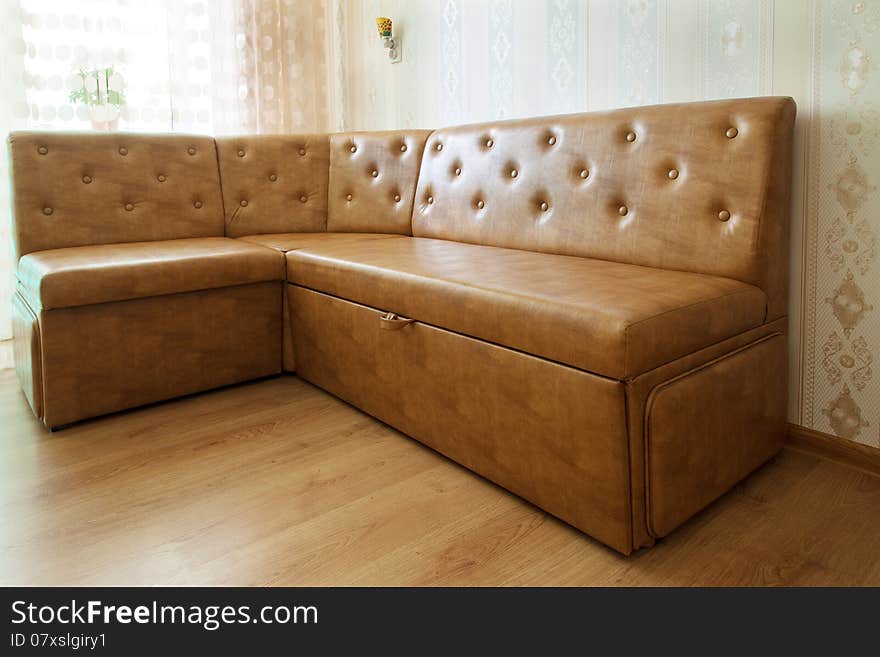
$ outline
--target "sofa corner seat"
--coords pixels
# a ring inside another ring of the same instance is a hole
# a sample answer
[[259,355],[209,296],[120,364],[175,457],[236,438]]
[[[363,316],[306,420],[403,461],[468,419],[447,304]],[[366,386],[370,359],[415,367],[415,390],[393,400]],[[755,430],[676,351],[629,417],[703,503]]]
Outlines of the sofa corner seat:
[[279,373],[281,366],[281,305],[283,297],[284,256],[266,248],[225,237],[214,141],[206,137],[18,132],[9,137],[13,179],[14,235],[18,262],[13,324],[17,372],[33,411],[49,429],[83,419],[225,385]]

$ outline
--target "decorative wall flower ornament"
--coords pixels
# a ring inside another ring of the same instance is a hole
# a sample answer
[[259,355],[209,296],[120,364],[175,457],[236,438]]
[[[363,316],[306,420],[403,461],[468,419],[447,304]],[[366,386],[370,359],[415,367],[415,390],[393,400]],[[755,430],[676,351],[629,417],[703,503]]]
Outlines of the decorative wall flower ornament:
[[873,63],[865,47],[858,41],[852,41],[844,53],[840,67],[840,72],[842,83],[853,96],[858,94],[867,84],[873,68]]
[[867,157],[871,155],[880,138],[880,112],[873,109],[863,109],[859,111],[849,107],[839,118],[829,118],[829,143],[839,150],[849,149]]
[[574,72],[566,59],[560,58],[555,66],[551,77],[554,82],[556,89],[558,93],[564,93],[568,88],[571,83],[574,76]]
[[844,336],[849,337],[853,330],[864,317],[865,313],[872,311],[874,307],[867,303],[863,292],[855,282],[852,272],[848,271],[844,280],[834,292],[832,297],[826,298],[825,302],[831,304],[833,313],[843,328]]
[[842,392],[821,412],[827,417],[833,431],[838,436],[851,440],[858,435],[863,427],[869,426],[868,422],[863,418],[861,410],[853,399],[848,386],[844,384]]
[[876,259],[877,245],[876,237],[868,219],[862,219],[853,226],[837,217],[832,223],[825,235],[825,253],[828,258],[832,272],[837,272],[846,265],[857,268],[862,276],[868,272]]
[[586,31],[586,18],[583,14],[581,4],[578,0],[551,0],[546,8],[549,31],[548,49],[545,69],[552,83],[547,108],[551,113],[575,111],[579,107],[583,97],[579,90],[579,80],[582,65],[579,35]]
[[831,333],[822,345],[822,367],[830,384],[838,384],[844,377],[848,377],[858,391],[862,391],[872,379],[872,367],[873,357],[867,346],[867,342],[864,336],[860,336],[847,345],[837,331]]
[[721,34],[721,48],[723,53],[729,57],[734,57],[742,50],[744,39],[744,29],[740,22],[735,18],[730,18],[723,26]]
[[[872,228],[867,219],[862,219],[855,227],[855,234],[858,240],[847,240],[856,244],[858,248],[851,252],[856,254],[854,260],[855,265],[863,275],[870,269],[876,257],[876,238]],[[843,247],[846,248],[847,244],[846,242]]]
[[851,375],[853,383],[858,391],[863,390],[872,378],[872,370],[871,365],[873,360],[873,356],[869,350],[864,335],[852,341],[851,348],[854,356],[847,359],[848,364],[843,366],[849,368],[853,368]]
[[649,0],[628,0],[625,6],[625,10],[631,22],[637,27],[641,25],[645,20],[649,11],[656,3]]
[[840,240],[844,237],[846,229],[845,223],[840,220],[840,218],[835,218],[825,237],[826,245],[825,252],[828,257],[833,271],[836,272],[840,270],[844,264],[845,258],[841,251],[841,247]]
[[854,31],[866,34],[871,34],[880,28],[880,4],[875,0],[852,0],[848,2],[834,3],[831,16],[831,23],[843,34],[848,34]]
[[615,102],[618,106],[629,105],[642,105],[657,102],[659,90],[658,79],[658,58],[659,34],[656,28],[655,18],[658,12],[657,0],[629,0],[619,14],[619,58],[616,83],[617,95]]
[[832,332],[822,346],[822,355],[823,353],[822,365],[829,383],[834,384],[838,383],[843,375],[839,365],[846,367],[843,360],[848,357],[845,355],[838,357],[839,352],[843,349],[843,341],[837,332]]
[[490,101],[492,114],[496,118],[507,118],[510,114],[514,102],[513,91],[514,87],[513,62],[509,56],[511,48],[510,35],[513,29],[514,8],[511,0],[490,0],[488,8],[489,14],[489,41],[491,45],[489,65],[490,93]]
[[835,183],[828,186],[833,191],[838,202],[850,218],[862,205],[870,193],[876,190],[876,186],[870,185],[866,174],[855,157],[851,157],[848,165],[838,177]]

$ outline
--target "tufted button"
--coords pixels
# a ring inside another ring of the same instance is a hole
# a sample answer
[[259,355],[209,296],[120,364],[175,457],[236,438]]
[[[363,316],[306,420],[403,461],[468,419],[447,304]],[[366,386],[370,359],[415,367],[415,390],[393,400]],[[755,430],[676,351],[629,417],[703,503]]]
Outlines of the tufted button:
[[478,209],[483,209],[485,206],[485,204],[483,200],[479,200],[476,204]]
[[618,209],[618,214],[621,216],[625,216],[628,214],[628,210],[627,206],[623,205],[621,205]]
[[726,134],[727,138],[731,139],[736,137],[738,135],[738,131],[735,127],[732,127],[728,128],[725,134]]
[[42,155],[44,155],[48,153],[48,148],[44,146],[40,146],[38,149],[38,153]]
[[160,182],[164,182],[166,181],[166,177],[164,174],[160,174],[157,176],[157,180]]
[[278,176],[274,173],[273,173],[268,176],[268,179],[273,182],[277,181]]
[[86,184],[90,184],[92,182],[92,178],[90,176],[86,175],[85,174],[82,178],[82,182]]
[[203,203],[201,201],[197,200],[193,204],[196,209],[200,209],[203,207]]
[[454,171],[454,172],[456,176],[460,176],[462,171],[460,167],[456,167]]
[[393,196],[395,202],[399,202],[401,201],[401,197],[400,194],[395,194],[394,197]]
[[134,208],[133,204],[129,203],[127,203],[124,205],[124,209],[127,211],[132,211]]
[[540,207],[541,210],[546,212],[549,208],[549,206],[547,202],[541,202]]
[[375,170],[375,169],[371,171],[371,176],[375,178],[376,176],[377,178],[379,174],[377,170]]
[[725,210],[721,210],[718,214],[718,217],[720,221],[725,222],[729,220],[731,216],[729,211]]
[[494,141],[491,139],[487,139],[487,142],[486,140],[485,144],[487,148],[492,148],[494,145]]
[[589,171],[586,169],[582,169],[579,173],[580,178],[585,179],[589,178]]
[[406,152],[407,150],[407,145],[405,144],[401,144],[400,149],[401,152]]
[[347,194],[346,196],[346,200],[350,202],[353,198],[352,194]]
[[626,141],[629,142],[634,142],[636,139],[636,134],[631,131],[626,134]]
[[298,152],[300,156],[305,156],[306,154],[306,149],[301,147],[302,148],[299,148]]
[[118,150],[119,154],[123,156],[124,156],[128,154],[128,149],[124,147],[120,147]]
[[240,202],[240,206],[243,207],[247,207],[248,205],[248,201],[246,200],[241,200]]
[[435,146],[435,150],[439,152],[440,151],[442,151],[443,147],[442,143],[438,142]]
[[48,216],[52,214],[53,212],[53,208],[49,207],[44,207],[42,211],[44,215]]
[[548,144],[551,145],[551,146],[556,144],[556,140],[557,141],[555,136],[550,136],[547,141]]
[[357,149],[356,145],[352,144],[349,149],[350,152],[352,153],[356,153]]
[[510,172],[510,176],[511,178],[515,178],[518,176],[518,172],[516,169],[512,169]]
[[673,180],[677,179],[679,175],[679,171],[678,170],[673,168],[668,171],[667,175],[669,179]]
[[427,202],[430,204],[433,204],[434,200],[433,196],[428,196],[427,198]]
[[244,157],[246,153],[244,149],[238,149],[237,153],[238,157]]
[[191,147],[188,148],[187,151],[190,156],[194,156],[196,153],[196,148],[191,146]]
[[306,195],[301,195],[299,199],[301,203],[306,203],[308,199]]

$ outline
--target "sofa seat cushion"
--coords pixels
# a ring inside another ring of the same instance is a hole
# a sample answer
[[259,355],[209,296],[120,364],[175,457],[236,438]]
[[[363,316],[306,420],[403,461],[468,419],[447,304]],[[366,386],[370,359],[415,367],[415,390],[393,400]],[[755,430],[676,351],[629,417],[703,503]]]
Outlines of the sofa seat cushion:
[[284,277],[284,258],[276,250],[224,237],[199,238],[72,247],[30,253],[20,259],[18,267],[18,289],[35,305],[47,309],[78,306],[268,281],[282,281]]
[[424,238],[397,237],[385,240],[317,244],[286,253],[289,282],[420,321],[616,379],[626,379],[763,323],[767,299],[759,288],[731,279],[585,258],[547,254]]
[[394,234],[374,233],[333,233],[321,232],[319,233],[286,233],[250,235],[238,238],[239,240],[268,247],[283,252],[320,244],[349,240],[355,240],[376,239],[394,237]]

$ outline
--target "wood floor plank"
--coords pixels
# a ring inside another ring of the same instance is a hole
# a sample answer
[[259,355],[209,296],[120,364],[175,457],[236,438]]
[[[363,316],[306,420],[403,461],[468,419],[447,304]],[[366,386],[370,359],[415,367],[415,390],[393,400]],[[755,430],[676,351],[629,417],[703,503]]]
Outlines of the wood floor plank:
[[11,370],[1,370],[0,387],[0,584],[477,585],[880,585],[880,478],[806,453],[788,450],[652,549],[625,558],[529,504],[327,394],[292,376],[237,386],[83,423],[49,435],[32,417]]

